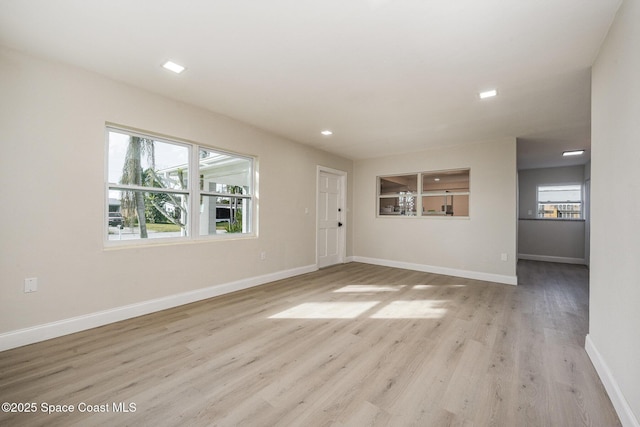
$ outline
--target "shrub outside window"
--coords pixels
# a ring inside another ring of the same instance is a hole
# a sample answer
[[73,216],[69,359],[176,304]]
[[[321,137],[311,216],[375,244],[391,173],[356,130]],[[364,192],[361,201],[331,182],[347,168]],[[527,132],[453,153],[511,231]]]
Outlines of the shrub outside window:
[[436,216],[445,217],[450,216],[469,217],[470,169],[426,172],[400,175],[378,176],[378,216],[414,216],[431,217]]
[[107,178],[106,241],[144,241],[160,239],[182,240],[214,235],[237,234],[248,234],[252,233],[253,182],[254,158],[247,156],[241,156],[196,145],[138,133],[113,127],[107,127]]

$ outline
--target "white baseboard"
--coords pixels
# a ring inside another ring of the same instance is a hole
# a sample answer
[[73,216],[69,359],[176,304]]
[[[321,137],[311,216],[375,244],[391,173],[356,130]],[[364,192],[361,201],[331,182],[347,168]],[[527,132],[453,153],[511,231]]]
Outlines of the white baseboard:
[[640,427],[640,424],[631,409],[611,372],[602,356],[595,346],[595,345],[588,334],[585,341],[585,349],[591,360],[611,400],[623,427]]
[[450,268],[413,263],[364,257],[354,256],[352,258],[354,262],[359,262],[390,267],[392,267],[437,274],[474,279],[478,280],[494,282],[512,285],[517,285],[517,276],[511,276],[464,270],[454,269]]
[[559,257],[555,256],[551,256],[528,254],[522,254],[518,253],[518,259],[558,263],[573,264],[586,265],[586,259],[584,258]]
[[317,265],[309,265],[236,281],[146,301],[97,312],[0,334],[0,351],[6,350],[85,330],[128,319],[194,302],[280,280],[315,271],[317,270]]

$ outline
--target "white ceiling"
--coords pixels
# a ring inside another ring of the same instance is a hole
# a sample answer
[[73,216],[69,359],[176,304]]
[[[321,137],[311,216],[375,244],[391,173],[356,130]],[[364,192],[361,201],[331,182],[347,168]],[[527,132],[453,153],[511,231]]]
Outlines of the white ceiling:
[[[621,0],[251,0],[108,0],[0,0],[0,45],[74,65],[241,120],[287,138],[355,159],[366,158],[507,137],[519,137],[520,168],[570,164],[588,159],[563,160],[559,153],[568,148],[588,148],[590,144],[590,69]],[[175,75],[160,67],[168,58],[188,67],[182,75]],[[498,97],[480,101],[478,91],[497,87]],[[330,137],[320,136],[320,131],[329,128],[335,133]]]

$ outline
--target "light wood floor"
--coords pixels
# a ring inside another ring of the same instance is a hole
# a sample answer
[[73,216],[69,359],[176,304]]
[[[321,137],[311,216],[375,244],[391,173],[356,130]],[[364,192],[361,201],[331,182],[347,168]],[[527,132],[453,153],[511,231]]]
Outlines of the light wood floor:
[[[588,273],[586,267],[523,261],[519,265],[519,287],[368,265],[352,263],[64,337],[0,353],[0,401],[38,404],[38,414],[0,414],[0,425],[90,425],[351,426],[613,426],[620,425],[611,404],[583,348],[587,331]],[[42,403],[76,405],[73,414],[42,414]],[[80,403],[108,406],[110,413],[78,412]],[[114,413],[112,404],[135,403],[135,412]]]

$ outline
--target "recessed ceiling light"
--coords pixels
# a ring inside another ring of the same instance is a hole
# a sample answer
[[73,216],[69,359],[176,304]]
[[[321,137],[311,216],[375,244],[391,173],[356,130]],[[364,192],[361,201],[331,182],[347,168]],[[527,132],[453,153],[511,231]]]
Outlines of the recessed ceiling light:
[[333,134],[334,133],[330,130],[325,130],[321,131],[321,134],[325,136],[329,136]]
[[567,151],[563,152],[563,156],[576,156],[581,155],[586,151],[584,150],[574,150],[570,151]]
[[497,94],[497,90],[495,89],[491,89],[493,90],[490,90],[482,92],[479,93],[479,97],[482,99],[493,97],[495,97]]
[[440,182],[440,178],[434,178],[434,181],[438,182],[439,180]]
[[185,69],[185,67],[175,63],[171,61],[167,61],[167,62],[163,64],[163,67],[178,74],[182,73]]

